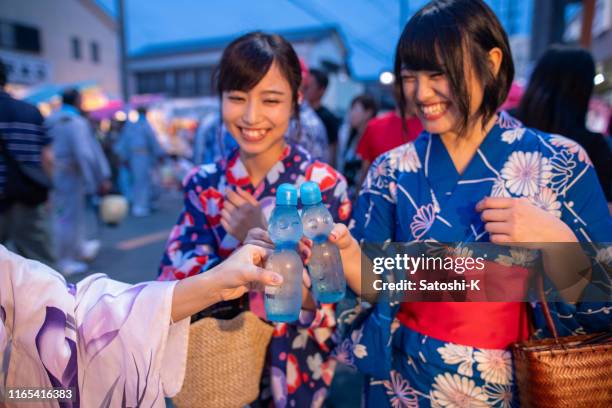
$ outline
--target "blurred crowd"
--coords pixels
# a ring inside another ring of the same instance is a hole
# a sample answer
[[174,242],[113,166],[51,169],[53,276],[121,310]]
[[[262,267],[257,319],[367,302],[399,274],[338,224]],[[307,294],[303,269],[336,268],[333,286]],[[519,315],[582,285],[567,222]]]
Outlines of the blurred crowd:
[[[166,140],[162,143],[159,133],[148,121],[147,105],[135,106],[137,115],[122,121],[113,119],[105,127],[82,111],[79,90],[69,88],[61,94],[62,107],[44,119],[35,106],[13,98],[3,90],[0,95],[0,243],[10,243],[18,253],[54,266],[66,276],[85,272],[100,249],[100,242],[96,226],[102,213],[106,222],[117,224],[128,210],[135,217],[147,217],[155,210],[162,188],[181,189],[182,179],[193,166],[221,162],[238,145],[223,123],[219,110],[202,116],[194,129],[174,130],[173,146]],[[402,115],[398,108],[382,112],[374,97],[366,93],[355,96],[342,117],[322,104],[329,82],[328,74],[323,69],[309,68],[300,60],[302,70],[301,101],[285,135],[289,142],[301,145],[314,159],[330,164],[346,177],[349,196],[354,200],[372,162],[380,155],[417,137],[424,130],[411,108]],[[587,130],[586,119],[593,90],[594,64],[590,52],[577,48],[554,46],[539,61],[521,98],[511,92],[504,108],[527,125],[552,133],[562,134],[574,139],[584,147],[593,163],[608,202],[612,202],[612,163],[610,129],[605,135]],[[6,72],[0,61],[0,87],[6,85]],[[395,86],[392,91],[397,102],[399,88]]]

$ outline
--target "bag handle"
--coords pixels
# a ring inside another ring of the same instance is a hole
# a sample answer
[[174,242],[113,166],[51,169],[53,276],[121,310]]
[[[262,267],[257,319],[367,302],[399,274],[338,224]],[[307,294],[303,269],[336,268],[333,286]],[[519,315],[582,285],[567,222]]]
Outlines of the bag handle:
[[553,336],[554,340],[558,342],[559,336],[555,325],[545,296],[544,287],[544,282],[542,274],[539,274],[537,279],[536,286],[538,297],[541,304],[542,308],[548,328]]

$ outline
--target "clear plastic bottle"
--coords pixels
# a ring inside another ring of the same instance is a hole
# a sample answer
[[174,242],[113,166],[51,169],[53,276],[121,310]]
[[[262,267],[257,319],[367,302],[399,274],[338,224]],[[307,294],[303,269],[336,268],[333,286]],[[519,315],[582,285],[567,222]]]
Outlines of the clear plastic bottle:
[[304,230],[304,235],[313,241],[312,253],[308,267],[312,283],[312,291],[316,300],[323,303],[336,303],[345,297],[346,285],[339,249],[327,239],[334,225],[333,219],[327,208],[322,202],[321,192],[318,185],[313,182],[304,182],[300,188],[300,197],[303,205],[302,222]]
[[303,264],[300,257],[296,251],[297,245],[303,234],[302,224],[297,209],[297,190],[295,186],[286,183],[279,186],[276,193],[276,205],[270,219],[268,230],[271,239],[275,244],[275,250],[266,263],[266,269],[276,272],[283,276],[284,282],[279,286],[265,286],[265,307],[267,319],[276,322],[290,322],[298,320],[302,304],[302,278]]

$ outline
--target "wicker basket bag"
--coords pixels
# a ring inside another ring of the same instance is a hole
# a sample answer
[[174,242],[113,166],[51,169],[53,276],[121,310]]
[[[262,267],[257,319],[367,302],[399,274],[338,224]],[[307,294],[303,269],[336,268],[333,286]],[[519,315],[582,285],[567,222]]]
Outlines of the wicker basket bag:
[[229,320],[224,320],[208,317],[197,321],[190,326],[190,333],[187,364],[184,383],[180,392],[173,400],[173,404],[179,408],[205,407],[226,408],[241,407],[255,400],[258,396],[261,375],[265,361],[266,352],[274,327],[265,323],[250,311],[246,311]]
[[605,408],[612,407],[612,333],[605,333],[559,337],[548,307],[540,281],[538,285],[538,291],[546,321],[553,338],[538,340],[531,340],[514,344],[512,350],[521,407],[556,408],[572,407]]

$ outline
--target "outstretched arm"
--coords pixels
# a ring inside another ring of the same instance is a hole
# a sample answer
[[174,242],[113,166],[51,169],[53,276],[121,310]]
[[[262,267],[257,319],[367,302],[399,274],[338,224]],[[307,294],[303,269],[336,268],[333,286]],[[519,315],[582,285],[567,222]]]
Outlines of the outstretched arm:
[[260,283],[264,285],[272,285],[276,286],[282,284],[282,277],[274,272],[264,270],[260,267],[270,250],[254,245],[245,245],[235,252],[225,261],[203,274],[199,274],[179,281],[175,286],[172,304],[172,321],[178,321],[188,317],[220,301],[225,301],[238,298],[248,291],[248,284],[253,283]]

